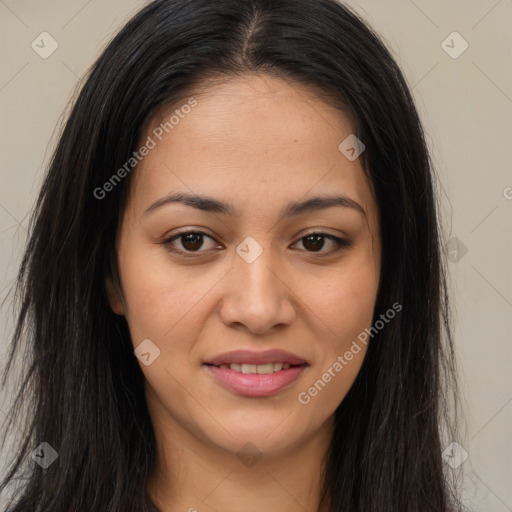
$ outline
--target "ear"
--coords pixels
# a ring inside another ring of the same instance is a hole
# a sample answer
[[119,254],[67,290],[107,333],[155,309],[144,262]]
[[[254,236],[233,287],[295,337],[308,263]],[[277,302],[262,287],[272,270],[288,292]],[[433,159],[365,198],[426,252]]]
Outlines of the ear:
[[114,313],[118,315],[124,315],[124,309],[120,295],[120,294],[114,285],[111,276],[107,276],[105,279],[105,284],[108,300],[111,308]]

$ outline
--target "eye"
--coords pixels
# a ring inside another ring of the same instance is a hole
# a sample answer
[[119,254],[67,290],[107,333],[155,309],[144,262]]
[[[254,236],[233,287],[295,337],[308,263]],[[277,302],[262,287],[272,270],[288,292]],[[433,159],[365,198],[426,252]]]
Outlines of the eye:
[[[186,257],[195,255],[191,254],[187,254],[187,252],[206,252],[198,250],[203,246],[205,237],[211,240],[215,240],[212,237],[201,231],[182,231],[163,241],[163,244],[171,251],[177,253]],[[175,248],[174,243],[175,241],[179,241],[182,248]]]
[[[302,237],[298,242],[301,242],[308,252],[333,253],[345,248],[350,247],[351,243],[347,240],[326,233],[318,232],[313,233],[310,233]],[[334,245],[333,249],[326,251],[322,251],[325,245],[325,240],[329,240]]]
[[[185,257],[194,257],[195,253],[208,252],[199,250],[203,247],[205,237],[213,241],[213,237],[201,231],[196,231],[190,230],[177,233],[161,243],[170,251]],[[327,254],[336,252],[341,249],[350,247],[351,243],[347,240],[326,233],[318,232],[314,232],[301,237],[299,240],[308,252]],[[330,250],[326,251],[322,251],[325,245],[325,240],[329,240],[334,247]],[[179,241],[181,248],[175,246],[175,241]],[[222,248],[222,246],[217,245],[216,248]]]

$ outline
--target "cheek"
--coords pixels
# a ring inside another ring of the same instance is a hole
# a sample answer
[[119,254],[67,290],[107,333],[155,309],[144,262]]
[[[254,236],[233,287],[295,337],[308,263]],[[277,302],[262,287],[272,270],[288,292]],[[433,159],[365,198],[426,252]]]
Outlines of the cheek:
[[337,350],[340,350],[363,330],[371,325],[378,287],[379,275],[373,264],[354,257],[353,262],[349,262],[345,265],[341,265],[339,269],[331,271],[313,281],[309,278],[305,281],[298,294],[304,301],[309,318],[318,320],[318,328],[325,332],[330,341],[329,346],[335,346]]
[[365,269],[355,270],[346,278],[340,291],[339,303],[339,309],[337,314],[338,332],[349,335],[353,337],[363,330],[371,325],[375,304],[378,286],[378,275],[369,268]]
[[369,283],[364,287],[359,280],[353,288],[345,281],[345,286],[329,296],[330,300],[324,299],[322,321],[328,328],[321,327],[322,332],[327,332],[326,336],[318,335],[316,338],[318,342],[316,349],[316,363],[310,376],[300,390],[297,399],[302,406],[310,408],[308,413],[319,422],[332,414],[343,400],[354,382],[361,368],[367,349],[367,343],[368,339],[365,335],[365,329],[370,329],[374,308],[375,287]]
[[157,340],[161,343],[185,327],[192,332],[197,322],[187,322],[187,318],[194,313],[194,309],[208,288],[207,283],[200,277],[194,277],[171,266],[162,248],[156,245],[148,250],[143,251],[127,244],[120,256],[120,275],[125,298],[125,314],[135,346],[142,339],[147,338]]
[[304,286],[302,297],[309,297],[305,302],[310,309],[309,319],[315,318],[317,337],[317,344],[315,354],[317,363],[315,370],[306,384],[307,388],[302,389],[303,395],[298,397],[301,404],[309,403],[322,417],[333,412],[346,395],[358,374],[366,354],[368,338],[365,329],[371,328],[379,280],[379,273],[373,262],[373,258],[361,258],[354,255],[354,259],[349,261],[336,272],[328,273],[318,287]]

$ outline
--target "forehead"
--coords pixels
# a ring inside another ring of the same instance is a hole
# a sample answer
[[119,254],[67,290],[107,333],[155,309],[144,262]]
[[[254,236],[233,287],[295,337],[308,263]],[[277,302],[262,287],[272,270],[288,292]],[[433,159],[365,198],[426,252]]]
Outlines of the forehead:
[[132,184],[137,195],[148,200],[176,190],[213,195],[231,202],[237,196],[244,202],[264,199],[271,202],[288,202],[291,196],[295,199],[301,198],[310,190],[326,193],[334,188],[360,202],[369,202],[369,184],[358,160],[350,161],[339,150],[340,143],[354,131],[349,115],[332,106],[315,92],[303,86],[266,75],[249,75],[216,82],[205,83],[190,95],[198,104],[180,115],[177,123],[159,140],[153,134],[155,129],[169,121],[171,115],[181,108],[179,104],[159,112],[153,119],[143,139],[152,136],[156,144],[135,171]]
[[[256,145],[272,148],[278,145],[288,147],[290,141],[297,142],[302,146],[314,143],[330,134],[337,137],[340,130],[353,132],[352,124],[348,114],[330,105],[327,97],[302,85],[267,75],[250,75],[202,83],[193,94],[198,105],[180,123],[186,125],[188,135],[194,135],[197,142],[214,143],[220,146],[247,145],[245,152],[252,147],[257,150]],[[160,111],[153,121],[153,125],[164,122],[175,109],[175,106],[170,109]]]

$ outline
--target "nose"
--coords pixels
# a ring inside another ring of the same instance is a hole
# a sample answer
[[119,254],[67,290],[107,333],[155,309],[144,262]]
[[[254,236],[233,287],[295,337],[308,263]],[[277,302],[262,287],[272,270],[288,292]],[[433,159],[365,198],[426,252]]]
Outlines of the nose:
[[291,324],[296,316],[296,311],[294,307],[294,294],[283,272],[279,271],[280,267],[271,257],[270,250],[266,249],[256,260],[249,263],[236,254],[234,267],[229,274],[227,289],[220,307],[220,316],[225,325],[232,328],[245,328],[255,334],[263,334],[276,328]]

